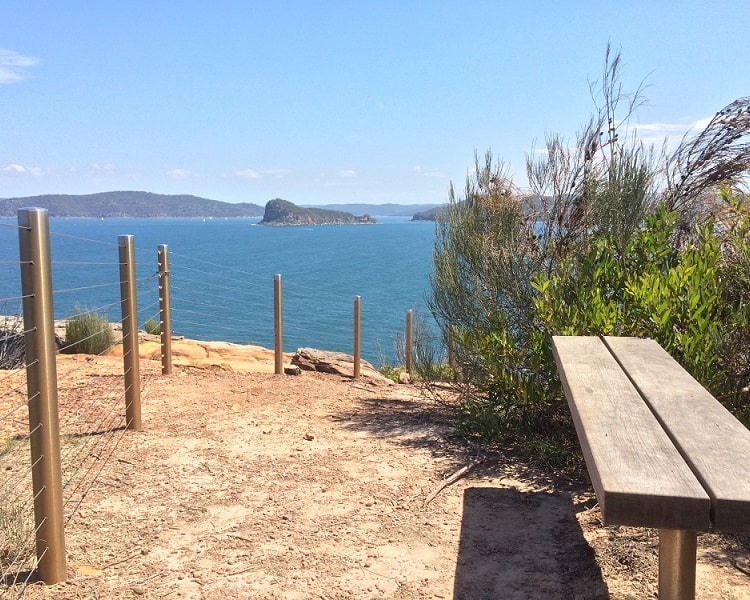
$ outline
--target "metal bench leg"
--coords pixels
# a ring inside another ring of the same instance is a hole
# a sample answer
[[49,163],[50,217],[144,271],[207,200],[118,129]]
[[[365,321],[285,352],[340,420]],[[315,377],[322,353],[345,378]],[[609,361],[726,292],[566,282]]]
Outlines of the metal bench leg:
[[695,600],[696,563],[697,553],[697,532],[684,530],[674,530],[660,529],[659,534],[659,600]]

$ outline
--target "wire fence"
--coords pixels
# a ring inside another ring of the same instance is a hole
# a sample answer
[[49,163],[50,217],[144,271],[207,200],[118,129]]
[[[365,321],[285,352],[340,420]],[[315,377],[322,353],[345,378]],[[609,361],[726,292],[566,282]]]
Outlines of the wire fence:
[[[53,230],[49,232],[52,302],[55,308],[56,385],[63,520],[66,527],[71,524],[106,464],[113,457],[131,422],[129,393],[148,389],[150,375],[140,375],[135,347],[136,384],[128,380],[127,347],[118,353],[128,329],[119,326],[125,301],[122,244]],[[162,276],[169,275],[172,331],[177,335],[184,331],[196,339],[233,341],[273,348],[275,331],[273,281],[268,275],[185,253],[169,253],[169,273],[159,273],[156,248],[137,248],[131,282],[137,303],[137,329],[157,333],[165,324],[160,284]],[[0,578],[0,597],[20,597],[49,550],[38,543],[39,517],[34,515],[39,494],[34,483],[34,470],[42,458],[33,458],[33,439],[37,431],[30,423],[30,411],[39,398],[29,395],[27,373],[34,364],[28,360],[24,312],[25,297],[19,285],[0,297],[0,355]],[[354,343],[353,296],[342,295],[340,288],[323,281],[314,287],[291,280],[284,282],[284,333],[291,346],[327,348],[333,338],[352,349]],[[76,338],[76,344],[87,343],[105,332],[115,331],[110,341],[98,350],[98,354],[118,357],[98,362],[96,377],[91,375],[89,361],[69,352],[77,348],[71,344],[71,325],[94,314],[102,326]],[[25,263],[18,251],[21,226],[0,221],[0,277],[4,282],[17,281]],[[403,330],[403,314],[394,318],[394,330]]]
[[[174,334],[201,340],[221,340],[274,348],[274,276],[268,273],[261,274],[177,252],[170,251],[171,297],[172,330]],[[297,348],[306,347],[353,353],[353,299],[361,295],[359,290],[351,288],[349,293],[342,293],[341,286],[322,280],[315,288],[283,274],[283,304],[284,352],[294,352]],[[404,306],[402,310],[386,314],[378,301],[364,296],[362,300],[362,324],[365,348],[362,356],[376,366],[395,362],[397,354],[394,344],[398,343],[398,333],[403,332],[406,310],[419,310],[413,306]]]
[[[92,378],[89,363],[68,352],[107,332],[110,340],[99,348],[98,354],[110,354],[123,338],[111,335],[110,322],[117,320],[122,304],[121,260],[118,256],[118,244],[50,232],[48,242],[53,254],[58,247],[65,246],[64,256],[102,257],[95,261],[86,258],[50,262],[50,271],[67,270],[64,280],[68,285],[53,287],[51,303],[74,308],[65,309],[67,326],[95,314],[99,329],[88,329],[71,344],[69,328],[57,322],[53,333],[56,358],[54,371],[55,413],[58,429],[61,511],[63,527],[71,522],[102,470],[117,448],[126,430],[122,361],[109,361]],[[47,470],[51,452],[34,450],[34,440],[43,425],[36,423],[35,412],[46,410],[38,393],[30,395],[31,386],[28,375],[34,368],[26,336],[38,332],[24,329],[28,315],[24,314],[24,302],[30,296],[6,295],[2,302],[5,315],[0,322],[0,421],[0,576],[4,585],[0,592],[1,597],[21,597],[28,582],[39,576],[40,567],[55,550],[52,543],[46,548],[37,535],[54,517],[50,514],[39,515],[40,505],[48,513],[53,512],[40,500],[49,493],[48,484],[39,485],[37,469]],[[19,280],[18,272],[35,261],[4,258],[0,267],[0,276]],[[9,236],[21,239],[24,228],[3,223],[0,229],[0,245],[11,257]],[[139,293],[159,299],[154,276],[137,281]]]

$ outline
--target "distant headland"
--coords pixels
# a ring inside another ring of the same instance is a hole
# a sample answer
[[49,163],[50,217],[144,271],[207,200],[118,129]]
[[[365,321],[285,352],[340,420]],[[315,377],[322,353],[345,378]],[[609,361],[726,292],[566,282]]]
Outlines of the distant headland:
[[0,199],[0,217],[15,217],[19,208],[36,207],[47,209],[50,217],[57,218],[165,218],[169,217],[186,218],[216,218],[259,217],[263,215],[263,207],[250,203],[230,203],[188,195],[167,195],[138,191],[114,191],[83,195],[70,195],[56,194],[4,199]]
[[[51,218],[93,218],[97,219],[118,218],[261,218],[269,224],[285,224],[278,222],[280,213],[286,211],[291,225],[296,218],[298,224],[320,223],[367,223],[375,221],[367,215],[413,217],[440,205],[432,204],[365,204],[361,203],[326,205],[296,205],[281,199],[271,200],[265,207],[249,202],[232,203],[189,195],[170,195],[141,191],[110,191],[98,193],[78,195],[66,194],[52,194],[7,198],[0,198],[0,217],[9,218],[16,217],[19,208],[36,207],[47,209]],[[266,218],[268,204],[276,211],[276,217]]]

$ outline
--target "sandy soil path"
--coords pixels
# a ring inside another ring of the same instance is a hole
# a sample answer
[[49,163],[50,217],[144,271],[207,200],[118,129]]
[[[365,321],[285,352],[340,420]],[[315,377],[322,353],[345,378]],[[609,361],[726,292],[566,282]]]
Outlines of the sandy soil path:
[[[476,457],[455,429],[451,414],[422,396],[413,386],[377,386],[337,376],[306,372],[299,376],[278,376],[267,372],[241,373],[225,368],[179,366],[170,377],[160,376],[156,361],[143,361],[143,431],[121,434],[116,450],[85,496],[66,529],[70,581],[54,586],[32,585],[26,591],[27,598],[360,599],[377,598],[532,599],[656,598],[656,533],[644,530],[602,527],[595,502],[585,482],[573,482],[526,467],[509,456],[493,455],[426,505],[425,499],[441,480]],[[698,598],[750,599],[748,539],[705,535],[699,541]],[[76,357],[60,363],[61,379],[67,383],[60,410],[72,410],[76,402],[114,402],[98,392],[97,382],[112,382],[121,367],[117,359]]]

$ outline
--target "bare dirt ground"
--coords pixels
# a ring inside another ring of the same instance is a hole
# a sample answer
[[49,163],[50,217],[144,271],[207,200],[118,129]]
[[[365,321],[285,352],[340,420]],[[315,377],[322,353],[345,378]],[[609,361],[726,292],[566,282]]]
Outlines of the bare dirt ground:
[[[524,466],[510,455],[495,454],[425,504],[425,500],[442,480],[475,458],[475,452],[458,434],[451,413],[423,396],[416,387],[376,385],[339,376],[307,372],[295,377],[263,372],[240,373],[228,368],[177,366],[171,376],[160,376],[158,362],[143,360],[143,431],[117,435],[118,445],[66,527],[69,581],[52,586],[28,586],[24,598],[368,599],[595,599],[656,598],[657,534],[650,530],[604,527],[588,485]],[[699,537],[698,598],[750,599],[748,538],[703,535]],[[121,373],[121,363],[115,358],[72,357],[60,362],[62,412],[75,410],[72,398],[85,399]],[[6,587],[1,593],[12,597],[18,590]]]

